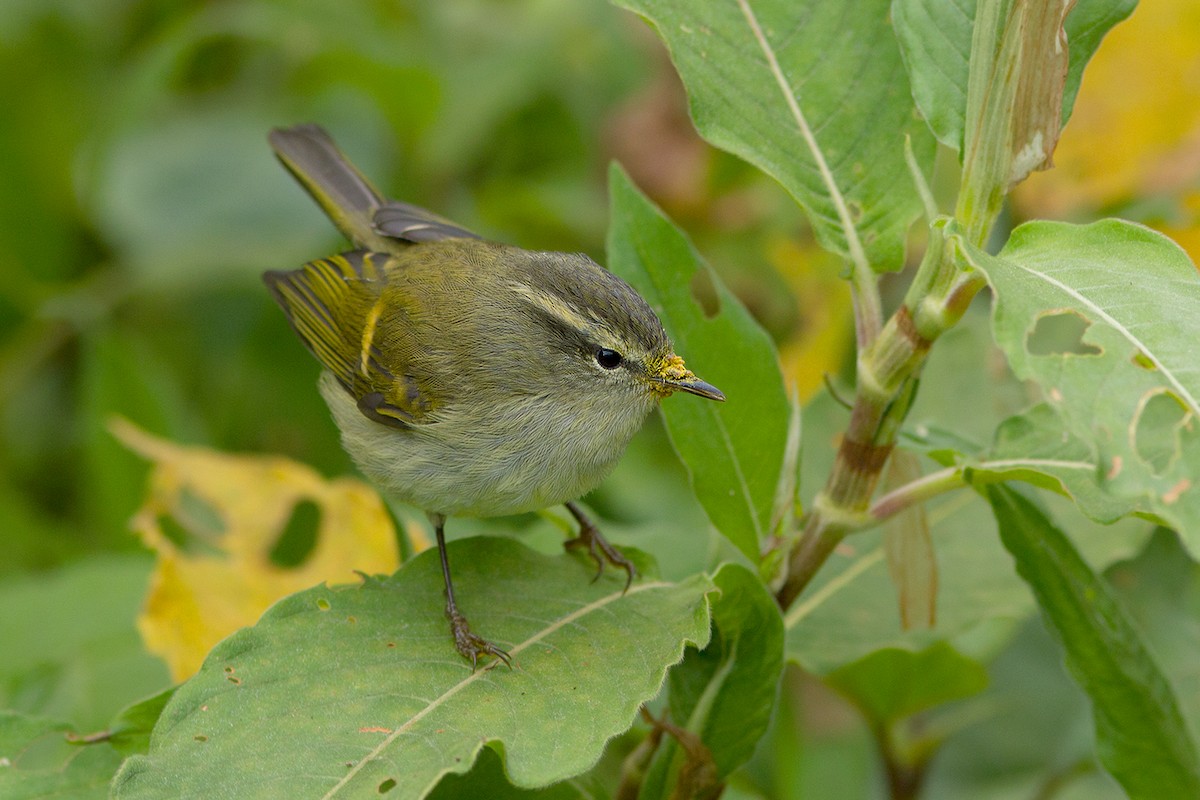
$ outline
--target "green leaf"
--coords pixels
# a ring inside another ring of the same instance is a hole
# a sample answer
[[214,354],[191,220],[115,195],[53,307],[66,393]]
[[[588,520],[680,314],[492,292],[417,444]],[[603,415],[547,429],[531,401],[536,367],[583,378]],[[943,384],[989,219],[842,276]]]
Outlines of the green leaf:
[[141,555],[100,557],[33,576],[9,579],[0,585],[0,643],[0,706],[71,720],[85,731],[103,727],[125,705],[169,683],[166,666],[145,652],[134,625],[152,566],[149,558]]
[[[671,722],[696,735],[710,751],[718,779],[724,780],[732,771],[749,759],[769,724],[783,666],[784,629],[778,606],[759,578],[741,565],[725,564],[713,579],[721,593],[712,610],[715,633],[707,649],[687,652],[684,662],[669,672]],[[678,742],[667,737],[655,757],[641,790],[644,798],[672,796],[686,757]]]
[[623,593],[623,577],[609,574],[591,583],[592,564],[567,555],[543,556],[509,540],[484,537],[455,541],[449,546],[459,604],[476,631],[508,650],[515,668],[495,664],[475,671],[455,652],[443,612],[443,595],[437,554],[428,550],[388,579],[369,579],[354,587],[317,587],[279,601],[255,626],[236,633],[214,649],[196,677],[179,687],[156,726],[148,755],[130,758],[114,783],[114,797],[356,797],[394,790],[397,797],[422,797],[447,773],[467,771],[487,742],[503,749],[507,773],[516,787],[540,787],[582,773],[597,761],[606,741],[631,725],[637,707],[658,692],[668,666],[679,660],[687,643],[703,646],[708,641],[710,581],[699,576],[675,585],[645,578]]
[[[672,443],[690,472],[694,489],[714,525],[755,564],[759,558],[759,542],[774,532],[775,500],[785,463],[791,409],[784,388],[778,358],[769,336],[720,282],[682,233],[632,185],[628,177],[615,164],[610,173],[612,216],[608,242],[608,266],[642,294],[658,314],[681,355],[699,376],[722,389],[728,399],[724,404],[681,395],[663,401],[662,408]],[[697,280],[712,284],[719,311],[708,316],[691,291]]]
[[938,705],[970,696],[983,690],[987,685],[987,672],[979,662],[963,655],[946,642],[939,642],[919,651],[899,648],[882,648],[825,676],[825,682],[856,704],[873,724],[884,726]]
[[100,800],[108,796],[108,784],[121,762],[121,756],[106,744],[81,746],[69,744],[64,734],[70,730],[69,725],[43,718],[25,716],[12,711],[0,711],[0,796],[8,800],[30,800],[56,798],[70,798],[74,800]]
[[[938,140],[962,153],[970,52],[977,0],[892,0],[892,17],[917,106]],[[1132,13],[1137,0],[1080,0],[1068,15],[1065,25],[1068,39],[1069,65],[1062,100],[1062,124],[1066,123],[1072,111],[1084,68],[1109,30]]]
[[916,157],[926,173],[930,172],[934,150],[932,138],[913,112],[913,104],[890,23],[888,0],[849,0],[833,3],[816,0],[744,0],[716,3],[683,0],[615,0],[651,21],[663,38],[688,91],[693,119],[700,134],[715,145],[751,162],[781,183],[804,208],[823,246],[852,259],[859,245],[874,270],[892,270],[902,267],[906,230],[922,210],[904,159],[904,137],[911,136]]
[[[1200,276],[1183,251],[1165,236],[1122,220],[1107,220],[1083,226],[1038,221],[1018,228],[997,258],[975,251],[971,259],[985,271],[996,293],[993,333],[1018,377],[1036,381],[1063,420],[1063,428],[1093,451],[1101,488],[1117,497],[1134,498],[1140,506],[1185,533],[1191,552],[1200,552],[1200,433],[1193,420],[1200,415],[1200,362],[1196,358],[1195,343],[1200,340]],[[1065,342],[1054,324],[1075,332]]]
[[1181,714],[1172,688],[1136,629],[1108,587],[1083,560],[1068,538],[1031,502],[1006,486],[989,486],[985,491],[996,515],[1002,541],[1015,560],[1018,573],[1026,580],[1036,597],[1045,619],[1062,645],[1067,668],[1093,701],[1099,759],[1133,798],[1200,797],[1200,759],[1192,736]]

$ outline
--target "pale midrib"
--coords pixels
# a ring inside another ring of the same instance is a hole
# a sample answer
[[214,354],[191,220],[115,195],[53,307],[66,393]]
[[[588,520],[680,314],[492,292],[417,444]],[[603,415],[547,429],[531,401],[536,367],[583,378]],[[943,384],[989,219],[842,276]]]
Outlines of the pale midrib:
[[1043,280],[1079,302],[1083,306],[1090,310],[1127,338],[1132,343],[1156,366],[1164,377],[1186,402],[1192,413],[1200,417],[1200,404],[1150,348],[1143,343],[1134,333],[1085,295],[1045,273],[1025,266],[1009,259],[1009,263],[1031,275]]
[[1037,467],[1050,467],[1086,471],[1094,471],[1097,465],[1091,462],[1072,460],[1040,459],[1008,459],[981,462],[975,469],[991,471]]
[[[399,737],[409,732],[418,723],[475,681],[481,679],[490,669],[477,670],[449,689],[396,729],[360,760],[323,796],[322,800],[334,798],[340,789],[347,785],[360,770],[373,761]],[[513,657],[565,626],[619,599],[652,589],[669,588],[673,585],[662,581],[636,585],[625,592],[615,592],[590,603],[561,618],[508,651],[509,655]]]
[[768,63],[769,68],[787,104],[790,112],[813,158],[836,212],[846,240],[850,258],[858,269],[868,271],[870,266],[854,225],[850,217],[848,206],[837,184],[793,91],[786,78],[776,56],[747,0],[736,0]]

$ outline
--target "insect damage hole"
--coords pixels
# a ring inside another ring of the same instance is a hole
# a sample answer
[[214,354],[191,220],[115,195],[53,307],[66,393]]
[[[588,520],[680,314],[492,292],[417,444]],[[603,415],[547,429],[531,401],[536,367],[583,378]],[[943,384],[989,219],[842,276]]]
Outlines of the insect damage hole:
[[190,555],[220,558],[227,555],[218,542],[226,530],[226,524],[221,512],[189,486],[184,485],[179,490],[170,510],[159,514],[156,519],[160,532],[179,550]]
[[379,784],[378,789],[378,794],[384,794],[391,791],[397,784],[396,779],[388,778]]
[[1164,389],[1143,400],[1130,427],[1131,443],[1140,460],[1144,462],[1154,474],[1160,476],[1168,472],[1180,454],[1182,429],[1194,423],[1192,415],[1178,397],[1170,391]]
[[1098,347],[1084,341],[1083,338],[1092,323],[1074,310],[1048,311],[1039,316],[1032,331],[1027,333],[1025,344],[1029,354],[1037,356],[1057,355],[1096,356],[1101,355],[1103,351]]
[[321,510],[313,501],[306,499],[296,503],[287,522],[271,550],[269,556],[271,563],[281,568],[295,568],[304,563],[311,555],[316,546],[321,515]]

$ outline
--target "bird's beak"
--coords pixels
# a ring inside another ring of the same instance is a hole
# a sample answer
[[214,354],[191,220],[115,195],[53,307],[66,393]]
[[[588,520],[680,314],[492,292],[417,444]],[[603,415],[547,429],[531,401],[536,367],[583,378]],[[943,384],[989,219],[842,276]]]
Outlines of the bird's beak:
[[666,396],[677,391],[681,391],[718,401],[725,401],[725,395],[716,387],[700,379],[692,372],[685,367],[683,359],[673,353],[651,377],[656,389]]

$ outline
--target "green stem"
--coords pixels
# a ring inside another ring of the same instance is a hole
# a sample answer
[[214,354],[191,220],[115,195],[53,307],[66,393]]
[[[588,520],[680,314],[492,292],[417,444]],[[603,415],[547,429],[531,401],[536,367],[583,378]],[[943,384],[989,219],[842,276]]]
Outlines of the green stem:
[[871,506],[869,514],[873,524],[881,523],[914,506],[927,501],[937,496],[969,485],[964,478],[964,469],[960,467],[951,467],[930,474],[887,493]]

